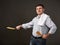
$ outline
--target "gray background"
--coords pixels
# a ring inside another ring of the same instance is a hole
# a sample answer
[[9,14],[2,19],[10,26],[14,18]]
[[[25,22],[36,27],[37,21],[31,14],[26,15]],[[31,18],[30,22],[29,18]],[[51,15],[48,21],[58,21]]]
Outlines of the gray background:
[[47,41],[47,45],[60,45],[60,34],[59,36],[60,32],[59,34],[60,30],[60,19],[59,21],[60,15],[60,0],[1,0],[0,3],[0,45],[29,45],[30,38],[32,29],[33,28],[25,30],[24,29],[18,30],[20,31],[14,30],[14,31],[6,29],[5,27],[10,26],[14,27],[20,24],[28,22],[32,20],[32,18],[36,16],[35,7],[35,5],[40,3],[44,4],[46,9],[45,12],[46,13],[51,16],[51,18],[55,23],[56,24],[58,29],[57,30],[55,34],[50,36]]

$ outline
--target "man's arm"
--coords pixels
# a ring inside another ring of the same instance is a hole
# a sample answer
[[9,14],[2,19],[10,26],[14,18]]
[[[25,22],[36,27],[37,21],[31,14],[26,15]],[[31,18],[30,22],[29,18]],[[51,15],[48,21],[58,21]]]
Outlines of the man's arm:
[[57,27],[53,21],[52,21],[50,17],[48,17],[46,21],[46,24],[50,29],[48,33],[50,34],[54,34],[56,32],[57,28]]
[[57,28],[55,24],[51,19],[49,16],[46,21],[46,24],[50,29],[48,33],[48,34],[43,35],[43,39],[44,37],[45,39],[49,37],[49,35],[54,34],[56,32]]
[[33,20],[29,22],[21,25],[16,26],[17,31],[18,30],[22,28],[27,29],[27,28],[31,28],[33,25]]

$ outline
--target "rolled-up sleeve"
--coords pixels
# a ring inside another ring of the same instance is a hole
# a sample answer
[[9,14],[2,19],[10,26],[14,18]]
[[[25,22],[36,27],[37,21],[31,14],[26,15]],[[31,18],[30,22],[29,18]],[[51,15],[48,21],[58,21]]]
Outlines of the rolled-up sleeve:
[[57,27],[53,21],[52,21],[50,17],[48,17],[46,21],[46,24],[50,29],[48,33],[50,34],[54,34],[56,32],[57,28]]
[[31,28],[33,25],[34,20],[33,22],[33,20],[27,23],[22,24],[22,26],[24,29]]

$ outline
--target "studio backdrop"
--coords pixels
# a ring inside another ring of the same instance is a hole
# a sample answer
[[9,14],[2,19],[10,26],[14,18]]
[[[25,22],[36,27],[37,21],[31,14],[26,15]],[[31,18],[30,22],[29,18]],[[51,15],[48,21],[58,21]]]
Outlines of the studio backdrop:
[[57,26],[57,30],[55,34],[54,34],[50,37],[47,39],[47,45],[60,45],[60,34],[59,36],[60,32],[60,0],[1,0],[0,3],[0,45],[29,45],[31,35],[32,29],[33,28],[29,29],[25,29],[27,30],[23,29],[19,30],[20,31],[14,30],[10,30],[5,28],[8,26],[10,26],[15,28],[17,25],[21,24],[26,23],[32,20],[34,16],[35,17],[36,16],[35,7],[35,5],[40,3],[43,4],[44,4],[45,8],[45,14],[46,12],[49,16],[50,14],[51,19],[54,21]]

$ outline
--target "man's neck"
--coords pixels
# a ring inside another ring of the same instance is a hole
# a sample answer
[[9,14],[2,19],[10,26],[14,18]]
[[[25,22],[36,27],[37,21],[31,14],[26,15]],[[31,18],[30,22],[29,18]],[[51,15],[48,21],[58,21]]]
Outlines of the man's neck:
[[43,13],[39,14],[37,15],[40,16],[43,14]]

